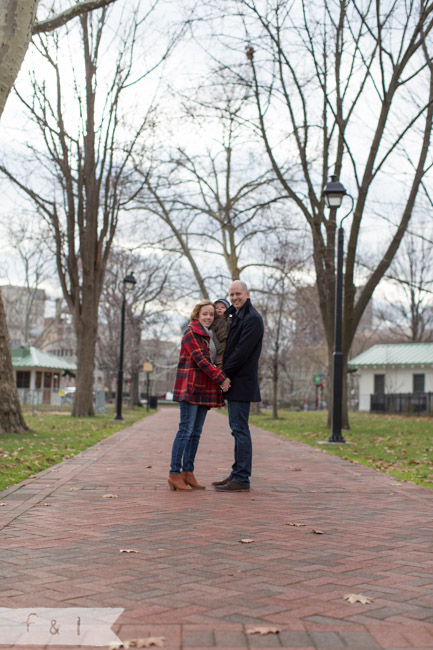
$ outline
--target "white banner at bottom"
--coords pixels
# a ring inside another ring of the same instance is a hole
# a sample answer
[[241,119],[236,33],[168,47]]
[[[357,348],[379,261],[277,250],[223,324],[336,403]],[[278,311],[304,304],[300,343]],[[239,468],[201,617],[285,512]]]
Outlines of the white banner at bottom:
[[105,646],[120,641],[116,634],[110,628],[125,609],[121,608],[72,608],[24,608],[18,609],[0,608],[0,644],[31,645],[44,645]]

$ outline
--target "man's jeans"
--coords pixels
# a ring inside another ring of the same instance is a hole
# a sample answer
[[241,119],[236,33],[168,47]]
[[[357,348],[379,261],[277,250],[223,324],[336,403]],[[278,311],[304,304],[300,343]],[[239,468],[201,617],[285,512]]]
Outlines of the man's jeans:
[[180,422],[178,431],[174,440],[172,450],[171,466],[170,473],[179,473],[183,471],[193,472],[194,468],[194,462],[198,447],[201,433],[208,410],[208,406],[197,405],[184,401],[180,401]]
[[252,459],[252,442],[248,422],[250,407],[250,402],[227,400],[229,419],[229,424],[231,428],[231,432],[234,437],[234,455],[235,461],[232,467],[231,478],[235,481],[244,484],[249,485],[249,479],[251,475]]

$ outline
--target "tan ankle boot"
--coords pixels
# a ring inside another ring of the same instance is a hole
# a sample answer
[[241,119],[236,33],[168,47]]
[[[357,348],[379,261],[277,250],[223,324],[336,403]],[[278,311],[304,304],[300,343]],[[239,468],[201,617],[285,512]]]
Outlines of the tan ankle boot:
[[183,472],[182,475],[184,482],[192,488],[197,489],[206,489],[206,487],[198,483],[193,473],[194,472]]
[[170,489],[174,491],[179,490],[192,490],[185,482],[182,474],[174,473],[170,473],[168,477],[168,481]]

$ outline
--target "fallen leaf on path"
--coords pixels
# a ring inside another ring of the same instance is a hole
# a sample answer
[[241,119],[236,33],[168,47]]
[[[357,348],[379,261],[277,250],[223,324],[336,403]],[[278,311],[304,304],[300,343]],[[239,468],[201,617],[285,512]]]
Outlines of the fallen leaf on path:
[[286,525],[291,526],[298,527],[302,527],[306,526],[305,524],[292,522],[288,522],[287,524],[286,522]]
[[152,465],[148,465],[146,466],[144,467],[146,468],[152,468]]
[[251,539],[246,538],[239,540],[241,543],[245,543],[245,544],[254,542],[254,539]]
[[302,468],[298,466],[290,466],[293,472],[294,471],[302,471]]
[[281,630],[280,628],[276,627],[262,626],[264,627],[257,627],[247,628],[246,631],[247,634],[258,634],[262,635],[273,634],[278,634]]
[[78,491],[81,489],[77,487],[72,487],[68,489],[71,491]]
[[319,535],[325,534],[324,531],[319,530],[315,529],[312,529],[312,532]]
[[109,650],[128,650],[131,648],[144,648],[154,646],[162,647],[164,644],[165,637],[151,637],[137,639],[133,639],[125,641],[119,643],[115,643],[110,645]]
[[120,549],[119,553],[138,553],[138,551],[133,549]]
[[6,503],[2,502],[1,504],[0,502],[0,506],[6,506]]
[[118,495],[114,494],[107,494],[103,495],[103,498],[118,498]]
[[373,602],[371,599],[361,594],[348,594],[343,597],[343,598],[352,604],[358,602],[362,603],[363,604],[369,604]]

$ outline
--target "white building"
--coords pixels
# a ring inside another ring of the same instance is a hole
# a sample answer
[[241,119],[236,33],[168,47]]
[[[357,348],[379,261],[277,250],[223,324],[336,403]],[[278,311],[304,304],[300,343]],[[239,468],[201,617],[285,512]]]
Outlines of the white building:
[[[359,377],[359,411],[379,410],[395,410],[400,413],[408,410],[421,411],[430,409],[421,408],[427,401],[426,394],[433,393],[433,343],[409,343],[405,344],[381,344],[375,345],[349,361],[349,368],[357,369]],[[376,400],[376,404],[386,403],[385,397],[397,404],[399,399],[402,407],[396,408],[372,408],[372,401]]]

